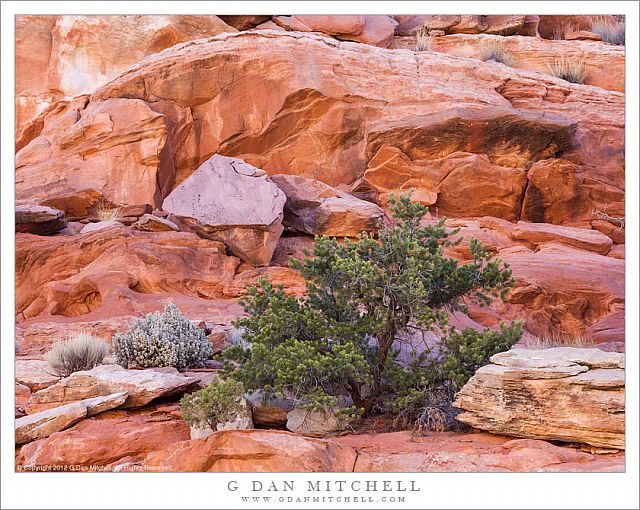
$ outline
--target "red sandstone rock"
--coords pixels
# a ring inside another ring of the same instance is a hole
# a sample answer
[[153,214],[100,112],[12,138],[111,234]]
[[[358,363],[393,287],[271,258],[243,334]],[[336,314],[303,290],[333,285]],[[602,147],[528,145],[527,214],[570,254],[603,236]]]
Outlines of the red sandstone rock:
[[601,41],[602,37],[598,34],[584,30],[578,30],[580,31],[566,32],[564,34],[564,40],[582,40]]
[[591,223],[591,227],[596,230],[597,230],[610,237],[614,243],[619,244],[625,244],[625,231],[620,224],[617,225],[609,221],[599,220],[592,220]]
[[509,293],[508,303],[524,305],[526,310],[525,324],[528,330],[540,337],[553,336],[554,331],[566,335],[581,336],[588,325],[595,323],[610,312],[615,306],[624,302],[624,261],[554,243],[548,243],[541,246],[537,252],[510,252],[503,250],[499,253],[499,257],[511,265],[517,286]]
[[304,252],[305,249],[311,253],[314,241],[312,237],[306,236],[296,236],[294,237],[281,237],[278,242],[271,263],[279,266],[288,267],[290,263],[290,256],[300,261],[305,257]]
[[594,219],[594,210],[607,209],[612,216],[624,217],[624,192],[622,188],[590,177],[588,170],[561,159],[550,159],[533,165],[528,174],[529,183],[523,201],[521,218],[528,221],[561,224],[580,224],[585,226]]
[[595,252],[602,255],[606,255],[612,247],[612,242],[610,238],[596,230],[582,229],[552,225],[541,223],[528,223],[520,221],[510,234],[516,241],[528,243],[537,246],[546,242],[557,242],[586,250]]
[[[202,156],[216,152],[239,157],[271,173],[299,174],[322,180],[331,185],[350,184],[359,178],[376,150],[371,143],[364,154],[364,119],[373,138],[392,128],[381,125],[381,118],[388,124],[411,115],[445,117],[447,111],[463,108],[467,111],[489,105],[503,108],[511,103],[516,108],[512,116],[514,125],[534,127],[519,132],[527,148],[532,148],[536,158],[544,157],[544,137],[536,138],[536,133],[548,132],[550,116],[542,117],[540,112],[559,113],[570,124],[578,122],[574,151],[587,162],[598,140],[607,139],[615,156],[607,158],[608,176],[621,166],[622,103],[620,95],[572,84],[547,76],[535,75],[471,59],[463,60],[432,53],[395,52],[383,54],[381,50],[364,45],[342,45],[325,38],[291,32],[258,31],[222,36],[165,52],[161,57],[151,58],[96,92],[91,101],[113,97],[162,98],[173,105],[163,111],[181,131],[170,138],[176,169],[176,179],[179,183],[202,162]],[[243,54],[243,64],[235,73],[238,78],[230,88],[220,80],[216,61],[235,68],[225,56]],[[279,71],[270,78],[275,85],[263,90],[269,99],[254,105],[251,99],[256,94],[247,94],[242,90],[251,83],[262,83],[273,68]],[[478,137],[478,147],[500,155],[498,149],[483,142],[492,136]],[[507,150],[508,158],[519,157],[523,166],[526,162],[526,153]],[[535,122],[519,109],[537,109]],[[194,73],[194,62],[205,60],[210,64]],[[195,122],[201,127],[199,137],[188,127]],[[395,86],[398,78],[413,85],[409,88]],[[367,72],[363,74],[356,62],[367,61]],[[304,73],[297,72],[301,59],[307,62]],[[454,137],[436,146],[453,145],[458,140]],[[398,73],[388,74],[389,57]],[[257,63],[270,61],[269,69],[260,68]],[[310,72],[319,68],[335,70],[327,73]],[[157,78],[161,76],[181,76],[180,80]],[[440,86],[446,75],[447,87]],[[146,88],[141,86],[143,75]]]
[[16,410],[21,409],[19,410],[23,411],[31,395],[31,391],[29,387],[25,385],[15,381],[15,406]]
[[349,435],[332,439],[335,443],[355,448],[359,454],[354,467],[355,472],[529,472],[552,471],[582,472],[621,471],[624,465],[624,454],[595,455],[579,451],[573,448],[552,445],[546,441],[522,439],[516,440],[506,437],[483,433],[462,434],[452,433],[436,433],[423,437],[415,437],[409,431],[374,435]]
[[18,262],[16,270],[16,312],[19,321],[42,315],[54,318],[75,317],[101,309],[102,316],[135,315],[141,312],[139,305],[145,298],[157,300],[162,292],[178,293],[186,296],[215,298],[222,297],[225,284],[233,278],[240,260],[227,256],[221,243],[198,238],[194,234],[176,232],[148,233],[129,230],[123,226],[75,236],[39,237],[23,234],[17,236],[16,254]]
[[44,200],[52,196],[98,190],[110,201],[121,204],[159,203],[158,191],[164,189],[166,194],[173,181],[173,169],[163,166],[161,153],[166,141],[167,131],[164,116],[155,112],[143,101],[128,99],[115,99],[98,103],[87,103],[86,99],[79,98],[67,104],[59,102],[57,109],[45,116],[42,132],[16,154],[16,197],[18,202]]
[[67,225],[64,214],[62,211],[50,207],[35,205],[17,205],[15,211],[15,231],[43,235],[55,233],[65,228]]
[[272,16],[264,15],[219,15],[218,17],[227,24],[238,30],[247,30],[255,27],[270,20]]
[[624,347],[625,337],[625,310],[623,305],[617,305],[612,308],[612,311],[596,322],[590,325],[585,331],[585,337],[594,341],[600,348],[600,344],[609,343],[621,343]]
[[356,458],[355,451],[351,448],[320,440],[307,438],[292,433],[272,430],[248,430],[246,431],[227,431],[217,432],[206,438],[182,442],[147,456],[142,464],[147,471],[160,471],[168,469],[172,471],[187,472],[325,472],[351,472]]
[[167,219],[154,216],[150,214],[144,214],[135,222],[134,227],[139,230],[152,232],[169,231],[179,231],[179,227],[174,223]]
[[91,466],[101,466],[110,471],[113,467],[106,467],[114,463],[139,460],[152,451],[160,450],[174,443],[187,440],[189,436],[189,427],[185,422],[158,408],[151,407],[139,412],[109,411],[94,418],[83,420],[73,427],[22,447],[16,461],[19,470],[23,468],[42,465],[77,465],[88,471]]
[[17,148],[21,148],[36,134],[39,127],[29,122],[56,101],[88,93],[117,76],[131,65],[149,54],[155,53],[178,43],[207,36],[237,31],[214,16],[193,16],[189,15],[170,16],[16,16],[16,70]]
[[[556,58],[574,59],[584,59],[588,69],[588,74],[584,83],[611,90],[624,91],[624,75],[625,58],[624,47],[620,46],[599,44],[587,39],[581,39],[585,42],[569,41],[549,41],[544,39],[528,37],[502,37],[459,34],[442,38],[435,38],[432,42],[433,50],[467,58],[481,58],[484,47],[488,44],[497,43],[515,62],[514,66],[518,69],[550,74],[549,66],[551,61]],[[411,40],[406,43],[411,45]]]
[[365,16],[317,15],[295,15],[293,16],[276,16],[272,19],[275,23],[289,30],[307,32],[319,32],[330,35],[357,35],[362,34],[366,23]]
[[285,174],[272,175],[273,182],[284,192],[287,198],[284,211],[284,224],[301,233],[316,235],[343,236],[355,237],[360,233],[366,231],[376,231],[381,228],[382,224],[383,211],[378,206],[355,197],[318,181],[312,180],[299,176],[289,176]]
[[279,237],[282,232],[283,209],[286,199],[285,194],[272,182],[266,177],[265,172],[238,159],[215,155],[201,165],[197,170],[170,193],[163,202],[163,209],[171,214],[173,218],[188,225],[201,236],[214,240],[224,242],[233,254],[252,264],[263,266],[269,264]]
[[610,22],[614,22],[613,16],[595,16],[573,15],[540,15],[539,28],[540,36],[547,39],[551,39],[564,34],[569,29],[574,30],[590,30],[593,22],[596,18],[600,18]]
[[361,33],[356,35],[336,35],[340,39],[354,41],[381,47],[389,47],[393,40],[395,30],[398,24],[391,16],[372,15],[368,16],[364,16],[364,27]]

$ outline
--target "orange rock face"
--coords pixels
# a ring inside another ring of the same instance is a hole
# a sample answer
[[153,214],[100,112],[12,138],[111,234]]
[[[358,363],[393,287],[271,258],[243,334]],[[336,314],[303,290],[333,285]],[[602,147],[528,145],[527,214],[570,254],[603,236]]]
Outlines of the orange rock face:
[[17,139],[19,148],[21,137],[31,131],[30,122],[55,101],[93,92],[99,86],[116,77],[131,65],[148,55],[184,41],[236,30],[215,16],[17,16],[16,21],[16,77]]
[[492,44],[499,44],[514,62],[514,68],[550,74],[550,65],[553,60],[561,58],[572,59],[584,59],[588,72],[585,83],[610,90],[624,91],[624,68],[625,62],[624,47],[596,42],[595,38],[586,36],[580,37],[579,33],[575,37],[580,40],[551,40],[529,37],[506,37],[467,35],[460,34],[444,37],[435,37],[432,42],[433,50],[463,57],[481,58],[485,47]]
[[[501,320],[524,319],[527,338],[583,337],[610,351],[624,349],[625,188],[624,173],[624,47],[592,39],[590,16],[244,16],[21,16],[16,21],[16,199],[20,211],[40,211],[40,205],[59,210],[53,229],[19,223],[21,232],[16,235],[16,353],[39,358],[55,342],[85,330],[107,341],[137,318],[173,302],[195,323],[211,324],[211,343],[226,346],[232,321],[243,313],[238,299],[263,276],[282,285],[289,296],[305,293],[305,281],[287,262],[313,246],[313,234],[352,235],[389,221],[389,194],[414,189],[413,199],[431,207],[425,222],[447,217],[446,228],[459,228],[463,241],[445,252],[463,263],[471,258],[470,241],[474,236],[511,267],[517,284],[504,302],[453,317],[455,326],[496,327]],[[221,432],[202,440],[189,440],[189,430],[175,404],[133,411],[110,411],[20,448],[17,465],[96,464],[109,470],[272,471],[623,471],[623,455],[595,455],[534,440],[516,440],[488,434],[438,434],[412,441],[407,433],[338,437],[325,442],[274,431]],[[188,197],[217,195],[188,214],[172,209],[171,194],[187,188],[197,169],[216,154],[253,165],[269,187],[241,186],[242,172],[192,184]],[[588,71],[585,85],[574,84],[548,74],[553,58],[584,58]],[[515,61],[514,67],[480,59],[486,45],[498,40]],[[421,26],[440,31],[428,51],[415,52],[416,32]],[[36,386],[23,377],[15,387],[18,407],[27,409]],[[123,207],[120,219],[95,223],[97,203]],[[220,222],[197,219],[208,211],[216,218],[224,207],[233,209]],[[561,30],[566,40],[549,40]]]
[[553,445],[545,441],[521,439],[513,440],[511,438],[483,433],[465,434],[446,433],[432,434],[426,437],[413,438],[409,432],[370,435],[351,435],[333,439],[338,444],[351,446],[357,450],[359,455],[354,468],[356,472],[530,472],[552,471],[554,472],[617,471],[623,470],[624,460],[623,454],[607,455],[595,455],[570,448]]
[[537,252],[523,251],[508,253],[508,249],[499,252],[500,258],[510,264],[517,282],[508,299],[510,303],[523,305],[530,311],[526,320],[528,330],[539,336],[551,336],[554,330],[572,336],[580,336],[584,331],[585,327],[596,322],[613,310],[615,306],[624,303],[624,261],[553,243],[540,246]]
[[540,15],[539,25],[538,29],[541,37],[548,39],[552,39],[559,34],[561,35],[570,30],[590,30],[594,21],[599,18],[609,22],[614,22],[613,16],[596,16],[574,15]]
[[[150,141],[133,154],[125,179],[133,182],[144,166],[144,176],[158,176],[155,192],[140,186],[135,203],[157,203],[173,184],[182,182],[212,152],[236,156],[270,173],[300,174],[333,185],[354,185],[363,175],[370,161],[384,144],[398,148],[413,161],[432,161],[459,151],[488,156],[493,165],[524,169],[562,154],[576,166],[575,172],[594,191],[581,199],[585,210],[574,214],[584,218],[594,202],[607,200],[619,207],[623,158],[622,145],[622,94],[572,84],[549,76],[526,73],[493,63],[480,63],[474,59],[456,59],[428,52],[395,51],[390,54],[367,45],[336,42],[312,35],[263,31],[220,36],[188,43],[146,60],[93,94],[81,117],[93,111],[109,112],[109,101],[145,101],[157,114],[158,129],[149,133],[155,153],[150,159],[144,151]],[[44,131],[19,153],[18,175],[34,176],[29,188],[19,185],[18,199],[35,196],[43,164],[57,165],[57,152],[64,156],[78,149],[47,137]],[[101,189],[106,185],[96,171],[82,171],[84,188]],[[120,145],[99,151],[88,161],[111,161]],[[59,124],[63,140],[75,142],[73,124]],[[390,57],[399,74],[385,72]],[[238,78],[229,86],[222,77],[228,73]],[[406,88],[393,85],[399,78],[412,86]],[[357,62],[364,58],[368,64],[366,72]],[[596,146],[607,144],[607,156]],[[448,75],[446,88],[438,85]],[[525,189],[518,184],[512,194]],[[508,218],[519,217],[510,209]],[[581,219],[570,217],[553,222]],[[507,179],[513,187],[514,176]]]
[[152,451],[160,450],[171,444],[189,439],[189,426],[175,414],[178,407],[154,406],[140,412],[110,411],[101,414],[96,417],[84,420],[69,429],[55,433],[48,437],[31,443],[21,448],[16,460],[18,470],[27,470],[35,466],[80,465],[89,470],[91,466],[98,466],[106,470],[113,470],[109,464],[130,462],[139,460]]
[[156,204],[172,188],[174,179],[173,169],[162,164],[162,152],[168,136],[164,116],[153,111],[146,103],[137,100],[117,99],[88,105],[87,99],[80,97],[68,103],[58,103],[55,109],[44,115],[42,131],[39,136],[16,154],[16,192],[19,200],[37,201],[74,192],[98,191],[110,201],[120,204]]
[[203,439],[197,439],[176,444],[162,451],[152,453],[144,459],[143,465],[146,471],[151,471],[212,472],[350,472],[356,459],[356,454],[353,449],[330,442],[306,438],[289,432],[273,431],[248,430],[246,431],[221,431]]

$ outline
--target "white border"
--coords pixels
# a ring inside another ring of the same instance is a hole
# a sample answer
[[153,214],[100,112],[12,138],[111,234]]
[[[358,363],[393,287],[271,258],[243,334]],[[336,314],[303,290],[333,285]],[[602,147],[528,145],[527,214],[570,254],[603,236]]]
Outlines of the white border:
[[[251,480],[298,480],[320,479],[417,480],[422,491],[401,505],[345,503],[346,508],[638,508],[638,343],[638,191],[639,187],[638,128],[638,61],[638,4],[634,2],[608,1],[554,1],[412,2],[408,1],[270,2],[245,1],[241,2],[156,1],[134,2],[79,2],[31,1],[2,3],[2,118],[1,202],[2,252],[2,331],[0,344],[2,355],[2,478],[1,482],[2,508],[251,508],[252,504],[240,502],[237,494],[224,490],[230,479],[245,483]],[[626,191],[627,217],[626,270],[627,427],[626,474],[374,474],[366,475],[258,474],[54,474],[14,473],[13,426],[14,246],[13,203],[14,177],[13,169],[14,125],[14,34],[13,15],[18,14],[301,14],[522,14],[626,14],[627,86],[626,152],[627,162]],[[266,508],[301,508],[300,503],[260,504],[254,505]],[[341,508],[340,504],[325,503],[308,508]]]

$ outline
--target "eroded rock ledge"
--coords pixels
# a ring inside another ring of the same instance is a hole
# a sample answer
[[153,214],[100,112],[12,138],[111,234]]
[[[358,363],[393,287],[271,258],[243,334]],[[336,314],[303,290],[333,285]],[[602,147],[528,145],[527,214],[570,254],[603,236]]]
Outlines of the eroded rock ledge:
[[598,447],[624,449],[625,399],[624,354],[604,352],[598,349],[553,348],[544,350],[513,350],[493,355],[491,364],[479,369],[458,394],[454,405],[464,410],[457,420],[479,429],[495,433],[519,437],[584,443]]

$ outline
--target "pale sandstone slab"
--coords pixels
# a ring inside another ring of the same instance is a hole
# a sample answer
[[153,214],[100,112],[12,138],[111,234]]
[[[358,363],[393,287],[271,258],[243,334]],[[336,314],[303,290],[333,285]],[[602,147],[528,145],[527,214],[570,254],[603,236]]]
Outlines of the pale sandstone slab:
[[518,437],[584,443],[597,447],[624,449],[625,402],[624,379],[624,355],[592,349],[556,348],[545,350],[518,349],[495,355],[492,359],[493,364],[480,368],[457,395],[454,405],[464,411],[456,419],[475,428],[494,433]]
[[147,369],[143,370],[129,370],[117,365],[100,365],[88,371],[75,372],[70,376],[61,380],[56,384],[33,394],[30,405],[46,404],[50,405],[63,403],[120,392],[127,392],[128,395],[123,407],[127,408],[142,407],[157,398],[171,395],[181,392],[197,381],[196,379]]
[[286,199],[284,193],[266,177],[265,172],[239,159],[226,157],[216,154],[203,163],[196,171],[174,189],[164,200],[162,208],[176,218],[185,222],[203,236],[224,242],[232,253],[246,261],[260,266],[269,264],[282,230],[283,209]]
[[84,418],[121,406],[127,398],[127,391],[98,397],[85,399],[26,416],[15,420],[16,444],[21,444],[47,437],[54,433],[64,429]]

